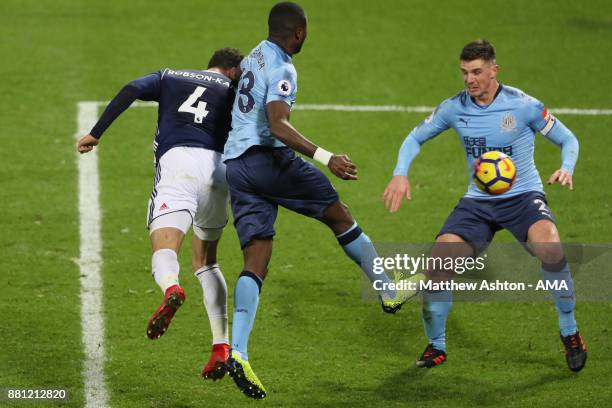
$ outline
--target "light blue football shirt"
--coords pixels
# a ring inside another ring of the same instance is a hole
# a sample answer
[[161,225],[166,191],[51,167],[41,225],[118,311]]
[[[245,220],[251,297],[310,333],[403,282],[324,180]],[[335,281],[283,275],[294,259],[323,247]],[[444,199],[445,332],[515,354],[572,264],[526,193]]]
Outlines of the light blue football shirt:
[[[454,129],[465,151],[470,181],[465,197],[484,199],[503,198],[531,191],[543,192],[543,186],[534,161],[534,151],[535,133],[539,132],[562,148],[562,168],[572,174],[578,155],[578,141],[568,128],[553,116],[541,102],[518,89],[500,84],[500,88],[494,100],[487,106],[481,106],[475,103],[465,90],[441,103],[436,110],[409,134],[400,150],[394,175],[407,175],[411,163],[418,153],[422,144],[450,128]],[[493,196],[479,190],[472,179],[473,166],[476,159],[485,152],[493,150],[500,151],[512,157],[517,169],[515,185],[508,191],[500,195]]]
[[266,104],[273,101],[285,101],[290,107],[294,104],[297,91],[297,74],[290,55],[272,41],[264,40],[255,47],[251,52],[241,63],[242,74],[238,86],[237,94],[232,110],[232,129],[229,134],[224,150],[224,160],[232,159],[240,156],[248,149],[253,146],[281,147],[286,146],[271,134],[267,117]]

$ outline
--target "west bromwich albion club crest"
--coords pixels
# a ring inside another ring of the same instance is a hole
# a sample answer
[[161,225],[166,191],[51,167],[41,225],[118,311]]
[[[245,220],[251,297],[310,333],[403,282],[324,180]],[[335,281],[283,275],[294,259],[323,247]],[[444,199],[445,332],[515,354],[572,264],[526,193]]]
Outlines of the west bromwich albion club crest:
[[516,124],[516,119],[512,112],[507,112],[507,114],[506,112],[502,118],[501,125],[501,127],[502,131],[509,132],[515,130],[516,128],[517,122]]

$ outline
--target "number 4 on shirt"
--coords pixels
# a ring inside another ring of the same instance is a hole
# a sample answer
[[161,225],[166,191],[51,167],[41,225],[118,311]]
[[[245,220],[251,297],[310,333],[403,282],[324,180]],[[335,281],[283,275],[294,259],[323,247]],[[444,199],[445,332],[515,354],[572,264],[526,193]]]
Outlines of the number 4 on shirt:
[[202,124],[204,117],[205,119],[209,112],[206,108],[207,103],[203,101],[198,101],[206,90],[206,87],[198,86],[195,90],[183,103],[179,108],[177,112],[183,112],[190,113],[194,114],[194,123]]

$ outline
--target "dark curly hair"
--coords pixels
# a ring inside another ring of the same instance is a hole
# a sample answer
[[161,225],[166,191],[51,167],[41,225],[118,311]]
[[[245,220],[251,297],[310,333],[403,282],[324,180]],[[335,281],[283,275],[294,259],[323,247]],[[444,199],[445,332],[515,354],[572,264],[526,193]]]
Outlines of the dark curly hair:
[[243,56],[239,50],[235,48],[223,48],[216,51],[212,56],[208,63],[207,68],[211,68],[215,67],[224,69],[228,69],[236,67],[239,67],[240,63],[243,58]]
[[460,56],[460,61],[472,61],[478,59],[482,59],[488,62],[495,60],[496,54],[495,47],[490,42],[485,39],[479,39],[465,45],[462,50]]

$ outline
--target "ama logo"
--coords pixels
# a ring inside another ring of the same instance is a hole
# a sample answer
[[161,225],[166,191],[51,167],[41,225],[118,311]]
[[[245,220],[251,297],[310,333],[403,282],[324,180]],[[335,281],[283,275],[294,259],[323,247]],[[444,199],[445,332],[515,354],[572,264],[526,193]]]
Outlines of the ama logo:
[[536,286],[536,290],[547,290],[545,291],[551,290],[555,291],[562,290],[569,290],[568,286],[567,281],[563,280],[556,280],[552,281],[544,280],[539,280]]

